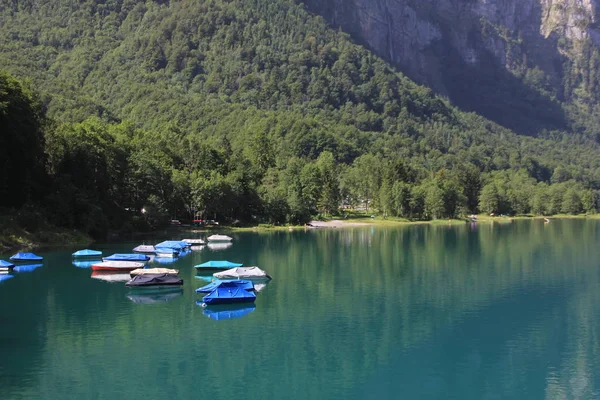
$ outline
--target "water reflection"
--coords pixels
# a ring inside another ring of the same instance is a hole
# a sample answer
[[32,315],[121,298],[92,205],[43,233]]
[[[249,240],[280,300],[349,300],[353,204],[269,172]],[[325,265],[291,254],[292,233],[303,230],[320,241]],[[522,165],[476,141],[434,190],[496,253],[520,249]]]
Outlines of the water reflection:
[[7,273],[0,273],[0,283],[13,278],[14,276]]
[[165,289],[161,291],[150,291],[146,292],[140,291],[132,292],[126,296],[128,299],[137,304],[146,304],[165,303],[183,295],[183,288],[172,288],[168,290]]
[[87,260],[89,261],[72,261],[72,263],[75,267],[80,268],[91,268],[92,265],[101,262],[97,260],[95,261],[91,261]]
[[[208,306],[203,309],[203,314],[211,319],[218,321],[223,320],[229,320],[234,319],[241,318],[245,316],[255,310],[256,306],[254,304],[250,305],[224,305]],[[198,301],[195,303],[199,306],[203,306],[204,303],[202,301]]]
[[211,251],[221,251],[226,250],[232,247],[234,245],[233,244],[229,242],[230,243],[208,243],[207,246]]
[[129,273],[124,273],[116,272],[118,273],[110,272],[94,271],[91,275],[92,279],[100,280],[108,282],[125,282],[130,281],[131,277]]
[[175,258],[163,257],[155,257],[152,261],[152,262],[165,265],[168,264],[173,264],[177,262],[178,260],[178,258],[174,257]]
[[13,270],[15,272],[21,273],[24,272],[31,272],[38,268],[42,267],[44,265],[40,263],[38,264],[28,264],[15,266]]

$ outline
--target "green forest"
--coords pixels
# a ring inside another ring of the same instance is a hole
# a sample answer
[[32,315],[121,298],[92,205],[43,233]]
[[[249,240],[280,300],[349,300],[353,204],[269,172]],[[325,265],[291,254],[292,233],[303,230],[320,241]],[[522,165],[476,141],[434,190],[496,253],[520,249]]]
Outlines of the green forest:
[[303,223],[318,215],[339,215],[341,206],[363,207],[370,212],[419,220],[460,217],[472,213],[522,214],[595,213],[600,185],[600,151],[593,135],[546,129],[536,137],[521,136],[476,114],[463,112],[425,87],[420,87],[341,32],[329,28],[324,21],[290,0],[237,0],[175,1],[97,0],[73,1],[0,0],[0,115],[0,204],[6,213],[20,212],[23,226],[36,225],[40,220],[100,237],[110,231],[151,229],[171,219],[190,220],[196,215],[238,225]]

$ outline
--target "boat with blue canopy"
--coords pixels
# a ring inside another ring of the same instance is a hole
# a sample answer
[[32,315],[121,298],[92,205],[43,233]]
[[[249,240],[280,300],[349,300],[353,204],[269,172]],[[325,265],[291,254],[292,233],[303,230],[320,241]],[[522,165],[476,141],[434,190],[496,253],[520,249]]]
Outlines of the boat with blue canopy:
[[104,257],[102,261],[125,261],[142,262],[146,262],[151,259],[150,258],[150,257],[144,254],[118,254],[118,253],[112,255],[108,257]]
[[220,280],[216,280],[208,284],[195,290],[197,294],[198,293],[209,293],[219,287],[234,287],[236,286],[248,291],[254,291],[254,285],[251,281],[243,280],[226,280],[222,281]]
[[188,243],[181,241],[164,241],[155,245],[155,248],[169,248],[181,251],[190,246]]
[[224,304],[250,303],[256,301],[256,295],[252,292],[246,290],[238,285],[233,284],[231,285],[221,285],[205,296],[204,296],[202,300],[207,306],[211,305]]
[[[256,307],[254,303],[249,304],[231,305],[217,305],[205,308],[203,311],[203,314],[211,319],[218,321],[223,320],[227,320],[240,318],[254,311]],[[204,303],[201,301],[197,301],[197,305],[204,306]]]
[[238,267],[242,267],[244,265],[240,263],[235,263],[228,261],[223,260],[221,261],[209,261],[202,264],[197,265],[194,267],[198,270],[225,270]]
[[71,257],[78,258],[101,258],[102,254],[102,251],[91,250],[89,249],[83,249],[85,250],[80,250],[73,253]]
[[25,252],[26,253],[19,252],[9,258],[11,260],[9,261],[18,262],[27,262],[40,261],[44,258],[33,253],[29,253]]
[[0,260],[0,271],[7,271],[12,270],[15,266],[15,265],[6,261],[2,260]]
[[31,272],[38,268],[43,266],[43,264],[39,263],[37,264],[27,264],[19,265],[14,267],[13,271],[18,273],[25,272]]

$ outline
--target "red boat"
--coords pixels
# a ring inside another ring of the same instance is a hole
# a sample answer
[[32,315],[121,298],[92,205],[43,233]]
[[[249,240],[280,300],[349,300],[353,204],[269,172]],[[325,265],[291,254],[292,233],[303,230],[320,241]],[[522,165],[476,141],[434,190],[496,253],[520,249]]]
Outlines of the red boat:
[[123,261],[106,261],[104,262],[100,262],[92,265],[91,267],[93,271],[131,271],[140,268],[144,268],[144,263],[139,262]]

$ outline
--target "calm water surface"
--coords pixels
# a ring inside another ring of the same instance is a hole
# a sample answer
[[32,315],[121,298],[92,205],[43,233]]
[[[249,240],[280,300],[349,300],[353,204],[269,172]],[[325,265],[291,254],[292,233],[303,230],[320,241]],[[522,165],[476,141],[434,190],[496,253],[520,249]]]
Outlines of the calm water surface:
[[[212,399],[399,399],[600,399],[600,221],[562,220],[545,225],[540,221],[454,226],[417,226],[397,228],[360,228],[268,233],[235,233],[233,246],[217,252],[207,248],[184,257],[171,266],[180,269],[184,282],[183,293],[140,296],[131,293],[122,283],[91,279],[92,270],[73,266],[70,255],[76,248],[39,253],[46,257],[43,266],[32,271],[13,273],[13,278],[0,282],[0,399]],[[193,290],[203,285],[192,266],[210,260],[224,259],[262,267],[275,278],[258,296],[255,309],[236,310],[228,320],[225,313],[209,316],[195,302],[201,298]],[[138,242],[93,246],[108,253],[130,251]]]

